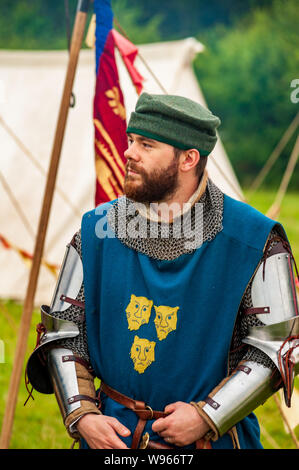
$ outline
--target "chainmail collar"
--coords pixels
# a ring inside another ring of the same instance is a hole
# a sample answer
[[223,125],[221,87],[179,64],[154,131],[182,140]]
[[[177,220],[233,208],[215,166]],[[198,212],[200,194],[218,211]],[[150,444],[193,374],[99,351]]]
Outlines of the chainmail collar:
[[184,254],[192,253],[205,242],[213,240],[218,233],[223,229],[222,223],[223,215],[223,194],[220,190],[208,177],[205,190],[202,195],[198,196],[201,192],[199,187],[189,201],[189,208],[179,216],[174,218],[170,224],[157,219],[152,213],[148,214],[148,208],[141,208],[139,204],[123,196],[116,200],[107,214],[108,223],[116,237],[126,246],[152,258],[160,260],[173,260]]

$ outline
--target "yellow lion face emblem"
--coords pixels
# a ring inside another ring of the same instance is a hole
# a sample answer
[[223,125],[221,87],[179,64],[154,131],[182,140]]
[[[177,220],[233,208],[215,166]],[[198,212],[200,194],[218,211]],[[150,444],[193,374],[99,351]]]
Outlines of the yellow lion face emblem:
[[155,362],[155,356],[154,352],[156,343],[153,341],[149,341],[148,339],[140,338],[136,335],[130,352],[130,356],[133,361],[134,365],[134,369],[140,374],[144,373],[147,367],[149,367],[154,360]]
[[126,308],[126,312],[128,324],[128,330],[135,330],[139,329],[141,325],[148,323],[150,318],[153,301],[148,299],[145,297],[138,297],[133,294],[131,296],[130,302]]
[[154,306],[156,312],[156,316],[154,321],[157,333],[158,339],[161,340],[165,339],[170,332],[176,329],[177,325],[177,312],[179,309],[179,307],[157,306]]

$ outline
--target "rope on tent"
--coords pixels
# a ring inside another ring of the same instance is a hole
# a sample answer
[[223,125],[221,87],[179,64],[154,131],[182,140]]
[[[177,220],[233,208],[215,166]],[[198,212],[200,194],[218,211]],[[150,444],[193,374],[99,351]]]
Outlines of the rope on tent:
[[25,227],[29,233],[32,239],[34,240],[35,238],[34,230],[32,228],[26,216],[22,210],[20,205],[17,200],[14,196],[6,180],[1,171],[0,172],[0,180],[3,186],[3,187],[16,210],[22,220],[23,223]]
[[[138,56],[143,63],[146,68],[158,85],[163,93],[167,95],[168,93],[162,84],[147,63],[138,50]],[[125,38],[130,41],[130,39],[124,30],[121,26],[116,18],[114,16],[114,20],[115,24]]]
[[3,315],[4,316],[6,321],[7,321],[14,332],[17,331],[18,326],[14,319],[9,312],[4,303],[0,298],[0,311]]
[[299,441],[298,441],[294,432],[288,421],[288,420],[281,406],[281,404],[279,398],[278,398],[275,393],[273,396],[274,400],[285,423],[288,429],[294,443],[297,449],[299,449]]
[[[0,170],[0,180],[2,185],[23,223],[33,241],[35,240],[35,236],[34,231],[30,223],[22,209],[17,199],[16,199],[5,178]],[[27,251],[16,246],[12,243],[7,240],[1,233],[0,235],[0,241],[5,249],[12,249],[18,253],[25,264],[31,263],[33,256],[27,252]],[[52,264],[45,260],[42,260],[42,264],[49,269],[56,279],[59,266]]]
[[247,202],[243,195],[240,192],[231,181],[230,181],[225,173],[214,158],[212,154],[211,156],[210,154],[209,159],[211,159],[218,170],[233,190],[238,196],[242,202]]
[[265,438],[271,445],[272,447],[276,449],[280,449],[280,447],[272,436],[268,433],[266,429],[262,424],[260,421],[259,424],[262,434]]
[[283,150],[299,124],[299,111],[275,148],[264,166],[252,184],[249,190],[250,199],[252,196],[262,183],[272,167],[277,160]]
[[281,208],[281,204],[284,196],[286,192],[288,185],[294,170],[299,154],[299,135],[298,135],[293,149],[286,169],[284,174],[276,197],[274,202],[268,211],[266,215],[271,218],[276,218],[279,214]]
[[[94,48],[95,44],[96,17],[96,16],[97,15],[93,14],[89,25],[87,33],[85,42],[88,47],[93,48]],[[146,68],[158,85],[164,94],[168,94],[168,93],[159,80],[140,53],[138,50],[138,56],[143,63]],[[124,37],[129,41],[131,42],[130,38],[129,37],[116,18],[114,16],[113,20],[116,26]]]
[[[33,259],[33,255],[25,250],[20,248],[9,241],[1,234],[0,235],[0,242],[5,249],[11,249],[19,254],[19,255],[24,262],[27,266],[31,266],[32,261]],[[44,259],[42,259],[41,264],[42,264],[52,273],[55,278],[57,278],[58,272],[60,268],[57,264],[50,263]]]
[[[40,164],[39,162],[26,147],[23,143],[12,130],[0,115],[0,123],[3,127],[16,143],[22,151],[30,160],[41,173],[46,177],[47,173]],[[81,220],[82,214],[78,210],[72,203],[71,201],[64,192],[64,191],[59,188],[57,185],[55,189],[63,199],[72,210],[75,215]]]
[[[35,240],[34,232],[20,205],[14,196],[1,171],[0,172],[0,180],[12,203],[19,215],[25,227],[28,231],[32,239]],[[31,263],[33,256],[25,250],[18,247],[12,243],[7,240],[1,233],[0,236],[0,241],[2,245],[6,249],[11,249],[18,253],[22,259],[27,265]],[[42,260],[42,264],[49,269],[49,271],[53,274],[56,279],[58,271],[59,266],[50,263],[45,260]]]

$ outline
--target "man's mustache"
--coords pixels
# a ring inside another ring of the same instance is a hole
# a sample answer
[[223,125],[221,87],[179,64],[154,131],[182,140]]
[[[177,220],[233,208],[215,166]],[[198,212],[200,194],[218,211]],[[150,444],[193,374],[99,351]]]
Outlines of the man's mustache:
[[131,170],[137,173],[142,173],[142,171],[133,163],[127,163],[125,169],[126,169],[126,173],[129,171],[127,170]]

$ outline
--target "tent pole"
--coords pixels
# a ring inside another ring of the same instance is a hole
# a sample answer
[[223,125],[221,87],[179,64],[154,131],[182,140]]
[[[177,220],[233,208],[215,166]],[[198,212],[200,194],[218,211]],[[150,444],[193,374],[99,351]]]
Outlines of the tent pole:
[[298,135],[293,149],[286,169],[274,202],[266,214],[270,218],[275,219],[279,215],[281,204],[287,190],[288,185],[292,175],[298,159],[299,155],[299,135]]
[[297,450],[298,448],[299,450],[299,441],[298,441],[294,432],[288,421],[287,417],[284,412],[280,403],[280,401],[276,394],[274,394],[273,397],[275,402],[282,417],[282,418],[286,425],[288,429]]
[[82,43],[90,0],[79,0],[76,15],[72,36],[71,47],[65,81],[60,107],[56,129],[46,184],[36,240],[33,260],[31,268],[19,331],[15,353],[15,358],[10,383],[2,427],[0,442],[0,449],[8,449],[12,433],[13,423],[20,382],[27,346],[28,337],[31,324],[32,314],[36,289],[45,240],[50,211],[55,187],[55,183],[61,151],[69,107],[71,94],[78,58]]
[[269,172],[272,167],[278,158],[288,142],[299,124],[299,112],[298,112],[286,131],[281,139],[277,145],[274,149],[269,158],[261,170],[252,184],[249,190],[249,198],[251,198],[256,191],[260,186]]

